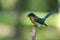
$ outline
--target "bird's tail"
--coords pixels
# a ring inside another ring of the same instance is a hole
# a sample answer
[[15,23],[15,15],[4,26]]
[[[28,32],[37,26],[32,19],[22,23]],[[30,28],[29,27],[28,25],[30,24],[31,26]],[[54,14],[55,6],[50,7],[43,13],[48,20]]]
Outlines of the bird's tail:
[[44,21],[50,16],[58,10],[56,9],[54,10],[53,10],[47,14],[44,18]]

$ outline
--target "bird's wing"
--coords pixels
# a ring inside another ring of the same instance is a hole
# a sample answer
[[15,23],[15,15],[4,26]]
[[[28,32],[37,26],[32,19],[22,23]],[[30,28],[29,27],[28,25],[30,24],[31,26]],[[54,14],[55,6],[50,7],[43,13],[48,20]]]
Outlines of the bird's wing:
[[53,10],[47,14],[44,18],[44,21],[50,16],[58,10],[56,9],[54,10]]
[[39,23],[43,23],[44,22],[42,18],[36,17],[34,17],[35,21]]

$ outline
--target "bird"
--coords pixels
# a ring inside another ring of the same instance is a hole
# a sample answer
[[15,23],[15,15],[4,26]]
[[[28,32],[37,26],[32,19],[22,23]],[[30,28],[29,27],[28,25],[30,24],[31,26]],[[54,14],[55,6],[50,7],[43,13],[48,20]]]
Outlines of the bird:
[[28,16],[33,24],[36,26],[39,24],[47,26],[47,24],[45,22],[46,19],[54,13],[56,12],[56,10],[52,10],[52,11],[47,14],[47,15],[42,18],[41,18],[37,16],[32,12],[28,14]]

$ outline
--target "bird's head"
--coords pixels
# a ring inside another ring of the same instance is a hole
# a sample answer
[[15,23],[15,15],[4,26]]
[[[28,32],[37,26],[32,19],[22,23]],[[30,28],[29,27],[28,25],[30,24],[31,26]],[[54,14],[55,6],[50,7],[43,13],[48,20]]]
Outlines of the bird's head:
[[35,14],[34,13],[30,13],[29,12],[28,17],[33,16],[34,18]]

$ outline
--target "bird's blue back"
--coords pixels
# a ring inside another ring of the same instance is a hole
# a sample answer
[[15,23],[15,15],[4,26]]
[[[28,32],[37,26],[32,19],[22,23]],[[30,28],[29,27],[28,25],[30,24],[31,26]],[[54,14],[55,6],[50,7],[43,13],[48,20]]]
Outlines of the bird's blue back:
[[57,10],[54,10],[52,11],[45,16],[44,18],[40,18],[36,16],[34,18],[35,21],[39,23],[45,23],[43,22]]
[[43,18],[40,18],[36,16],[35,15],[34,20],[39,23],[43,23],[44,22]]

